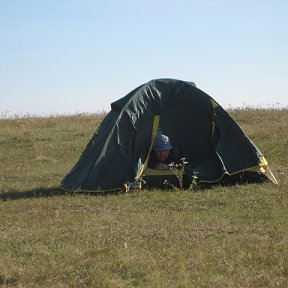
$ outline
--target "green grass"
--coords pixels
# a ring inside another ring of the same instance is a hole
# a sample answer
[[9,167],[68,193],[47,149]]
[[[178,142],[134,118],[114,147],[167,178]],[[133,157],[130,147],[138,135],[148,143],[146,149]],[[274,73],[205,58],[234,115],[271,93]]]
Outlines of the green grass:
[[75,163],[102,119],[104,115],[82,115],[61,117],[5,119],[0,120],[0,161],[1,165],[0,186],[0,260],[0,286],[7,287],[288,287],[288,281],[288,178],[288,158],[287,149],[288,135],[285,128],[288,122],[288,110],[231,110],[231,114],[243,128],[268,160],[273,171],[280,182],[278,186],[271,183],[224,187],[195,191],[137,191],[125,194],[109,195],[66,194],[57,188],[59,182]]

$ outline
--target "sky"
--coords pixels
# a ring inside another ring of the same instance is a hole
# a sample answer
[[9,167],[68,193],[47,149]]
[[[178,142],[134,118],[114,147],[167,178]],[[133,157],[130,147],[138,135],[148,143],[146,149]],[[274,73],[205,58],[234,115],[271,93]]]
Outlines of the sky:
[[108,112],[112,102],[124,96],[136,87],[153,79],[164,78],[172,78],[195,82],[198,88],[207,93],[225,108],[250,106],[263,108],[288,107],[288,1],[284,0],[116,0],[51,0],[47,1],[31,0],[0,0],[0,117],[16,115],[49,115]]

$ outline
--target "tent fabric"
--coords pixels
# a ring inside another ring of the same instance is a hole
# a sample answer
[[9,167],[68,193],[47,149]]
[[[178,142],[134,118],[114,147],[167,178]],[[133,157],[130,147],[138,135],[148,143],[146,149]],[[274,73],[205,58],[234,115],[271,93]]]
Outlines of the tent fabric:
[[85,190],[102,190],[121,189],[125,183],[133,183],[145,170],[157,128],[161,127],[164,134],[168,135],[175,152],[177,159],[185,158],[188,163],[186,167],[186,174],[190,180],[196,172],[199,182],[218,182],[224,174],[231,175],[247,169],[258,171],[267,167],[267,162],[261,153],[254,144],[225,110],[210,96],[195,86],[193,82],[171,79],[156,79],[138,87],[122,98],[111,104],[111,109],[87,145],[79,160],[69,173],[63,179],[60,186],[67,190],[75,190],[79,188]]

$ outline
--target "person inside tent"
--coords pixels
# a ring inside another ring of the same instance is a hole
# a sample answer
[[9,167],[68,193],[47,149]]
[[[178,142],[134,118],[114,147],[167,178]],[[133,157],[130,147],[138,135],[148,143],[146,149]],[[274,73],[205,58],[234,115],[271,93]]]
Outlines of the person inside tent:
[[175,153],[174,153],[172,145],[170,143],[169,137],[159,132],[159,133],[156,134],[153,145],[153,149],[150,154],[150,156],[148,162],[148,167],[153,169],[164,170],[168,170],[170,169],[169,164],[173,162],[175,162]]

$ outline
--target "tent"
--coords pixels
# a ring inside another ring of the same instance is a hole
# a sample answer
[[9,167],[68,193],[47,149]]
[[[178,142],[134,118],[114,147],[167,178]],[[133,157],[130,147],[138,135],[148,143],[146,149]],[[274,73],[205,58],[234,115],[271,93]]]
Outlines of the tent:
[[256,178],[266,176],[276,183],[276,180],[268,167],[267,161],[259,150],[226,111],[211,97],[196,87],[194,83],[190,82],[172,79],[156,79],[142,85],[133,90],[124,97],[111,104],[111,110],[104,119],[87,145],[80,158],[70,172],[65,176],[60,185],[65,190],[74,191],[78,189],[85,190],[109,190],[127,188],[147,172],[147,164],[156,132],[160,127],[164,134],[168,135],[178,159],[185,158],[188,163],[185,168],[187,179],[191,181],[197,172],[197,183],[217,183],[232,176],[252,173]]

